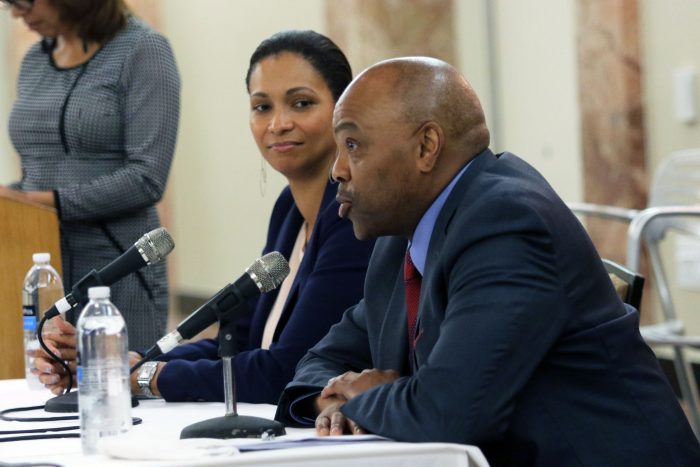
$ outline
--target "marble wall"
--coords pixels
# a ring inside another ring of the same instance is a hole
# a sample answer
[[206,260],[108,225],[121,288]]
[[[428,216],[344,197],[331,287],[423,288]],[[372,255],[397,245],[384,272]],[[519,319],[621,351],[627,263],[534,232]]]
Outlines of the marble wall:
[[[640,45],[638,0],[577,0],[578,39],[577,46],[579,69],[579,93],[581,112],[581,134],[584,200],[591,203],[638,209],[647,205],[649,179],[646,153],[642,86],[643,68]],[[625,264],[628,224],[607,220],[586,218],[586,227],[601,256]],[[654,321],[652,313],[655,291],[650,268],[644,256],[640,271],[646,278],[641,317],[643,325]]]
[[456,53],[453,0],[414,0],[409,5],[403,0],[345,0],[341,2],[333,0],[326,0],[327,33],[336,42],[347,55],[355,73],[383,59],[411,55],[423,55],[436,57],[455,65]]
[[[646,205],[648,180],[646,165],[642,93],[641,94],[642,71],[637,0],[578,0],[578,38],[577,45],[579,72],[578,81],[581,112],[581,133],[584,198],[586,202],[632,208],[642,208]],[[623,224],[589,220],[587,227],[602,256],[624,263],[627,226]]]

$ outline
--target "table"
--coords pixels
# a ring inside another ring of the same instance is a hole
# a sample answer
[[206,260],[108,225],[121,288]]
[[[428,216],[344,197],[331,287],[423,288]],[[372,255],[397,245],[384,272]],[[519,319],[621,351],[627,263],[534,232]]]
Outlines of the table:
[[[49,462],[65,466],[132,466],[136,465],[153,466],[245,466],[326,467],[330,462],[335,467],[351,466],[374,467],[415,466],[426,467],[489,467],[479,449],[473,446],[443,443],[402,443],[390,441],[372,441],[250,452],[226,456],[160,460],[126,460],[111,458],[102,453],[95,456],[82,456],[79,439],[68,438],[0,443],[0,462],[15,463],[28,463]],[[174,450],[182,447],[179,435],[182,428],[196,422],[223,415],[225,411],[224,403],[167,403],[162,400],[144,400],[131,413],[144,421],[141,425],[134,426],[127,436],[128,442],[146,444],[156,450],[165,446]],[[53,395],[48,391],[30,391],[24,380],[0,380],[0,410],[14,407],[40,405]],[[78,421],[27,423],[0,421],[0,431],[38,428],[44,426],[57,426],[76,425]],[[239,414],[272,418],[275,410],[274,405],[238,404]],[[288,435],[277,440],[315,436],[313,429],[286,428]],[[16,417],[45,416],[45,412],[18,413]],[[243,440],[215,441],[219,444],[239,443]],[[247,444],[266,442],[255,440],[244,440]],[[343,437],[348,442],[352,437]]]

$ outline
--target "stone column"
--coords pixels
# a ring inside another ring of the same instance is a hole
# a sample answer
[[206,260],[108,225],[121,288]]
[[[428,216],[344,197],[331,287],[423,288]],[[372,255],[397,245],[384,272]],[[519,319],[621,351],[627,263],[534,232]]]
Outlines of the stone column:
[[161,24],[161,0],[126,0],[127,5],[135,15],[142,19],[153,28],[162,33]]
[[[637,0],[578,0],[578,46],[579,92],[581,111],[584,200],[588,202],[630,208],[644,208],[647,201],[648,179],[645,158],[640,52],[639,24]],[[602,256],[624,263],[627,225],[608,221],[587,220],[587,228]]]
[[[592,203],[639,209],[647,205],[649,178],[646,164],[644,132],[638,0],[577,0],[579,89],[581,110],[584,201]],[[601,256],[624,264],[626,260],[626,242],[627,224],[589,218],[584,222]],[[653,285],[649,267],[643,262],[640,272],[646,277],[642,308],[641,323],[647,324],[652,322]]]
[[365,68],[383,59],[411,55],[424,55],[439,58],[457,67],[455,46],[454,11],[453,0],[413,0],[409,2],[402,0],[326,0],[327,35],[335,41],[347,56],[356,74]]

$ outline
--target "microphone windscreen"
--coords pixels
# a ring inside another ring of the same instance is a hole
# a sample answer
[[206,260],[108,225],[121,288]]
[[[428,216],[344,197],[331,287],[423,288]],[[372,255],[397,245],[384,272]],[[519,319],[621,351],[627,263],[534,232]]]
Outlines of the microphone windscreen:
[[160,261],[168,255],[173,250],[175,245],[172,238],[165,228],[161,227],[149,232],[142,236],[135,244],[136,247],[143,258],[149,265]]
[[266,293],[278,287],[287,276],[290,271],[289,265],[287,261],[281,253],[275,251],[267,254],[256,260],[246,271],[250,277],[254,279],[261,292]]

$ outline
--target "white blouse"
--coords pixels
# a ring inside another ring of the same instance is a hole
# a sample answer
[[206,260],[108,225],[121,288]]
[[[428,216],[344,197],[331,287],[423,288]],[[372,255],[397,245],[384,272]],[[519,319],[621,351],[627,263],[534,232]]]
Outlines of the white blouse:
[[278,295],[266,322],[261,344],[261,349],[269,349],[273,339],[276,328],[281,316],[284,305],[286,301],[304,255],[306,245],[307,231],[307,223],[304,222],[299,232],[292,250],[289,262],[290,271],[288,275],[282,283]]

